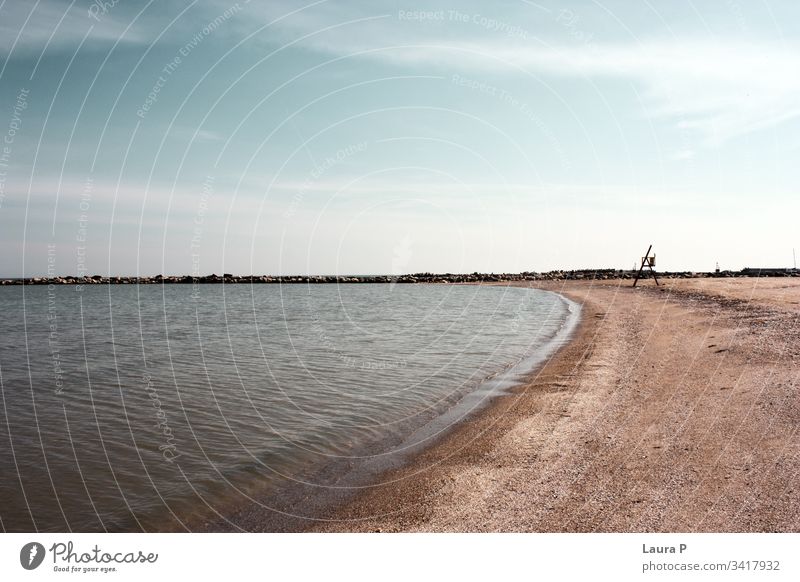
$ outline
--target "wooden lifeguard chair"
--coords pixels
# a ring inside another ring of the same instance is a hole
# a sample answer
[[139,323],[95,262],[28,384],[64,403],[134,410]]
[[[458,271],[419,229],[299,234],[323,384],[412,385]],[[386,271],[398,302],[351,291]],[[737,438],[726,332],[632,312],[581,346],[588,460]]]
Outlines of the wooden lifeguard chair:
[[648,248],[648,249],[645,255],[641,260],[641,264],[633,282],[633,287],[636,287],[637,283],[641,276],[643,270],[646,266],[649,268],[653,275],[654,280],[657,286],[660,286],[657,278],[655,269],[656,261],[655,253],[650,255],[652,248],[652,243]]

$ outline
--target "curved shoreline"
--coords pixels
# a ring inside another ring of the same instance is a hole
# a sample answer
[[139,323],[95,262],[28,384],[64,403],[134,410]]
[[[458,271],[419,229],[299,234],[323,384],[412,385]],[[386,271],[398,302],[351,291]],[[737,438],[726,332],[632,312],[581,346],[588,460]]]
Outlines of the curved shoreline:
[[465,424],[485,413],[497,399],[511,395],[526,384],[573,339],[582,322],[581,306],[558,292],[545,289],[535,291],[556,295],[565,305],[567,314],[556,334],[540,347],[507,369],[482,381],[473,389],[463,394],[450,406],[387,448],[381,448],[381,444],[374,444],[367,448],[373,455],[332,462],[315,471],[308,482],[325,482],[331,485],[312,486],[299,484],[278,491],[259,501],[264,505],[249,504],[224,515],[224,519],[207,522],[198,529],[206,531],[233,531],[237,530],[275,532],[309,531],[319,524],[328,522],[333,514],[359,497],[361,493],[381,486],[382,477],[392,472],[412,466],[420,455],[437,446]]
[[[567,304],[570,314],[557,335],[542,353],[523,360],[500,376],[500,386],[488,389],[480,405],[460,414],[457,422],[452,422],[431,441],[403,456],[401,463],[386,467],[376,474],[376,478],[368,488],[351,496],[348,500],[333,506],[319,519],[310,521],[299,531],[320,532],[371,531],[405,531],[406,527],[391,528],[373,527],[369,525],[375,516],[352,515],[366,510],[374,504],[376,496],[393,504],[392,483],[412,483],[412,489],[427,488],[428,472],[456,455],[478,453],[483,443],[479,441],[487,436],[493,425],[493,418],[503,415],[513,401],[526,393],[530,385],[536,382],[545,372],[549,374],[572,365],[576,351],[592,332],[592,322],[588,320],[584,306],[557,289],[536,287],[529,288],[555,294]],[[395,510],[381,514],[379,520],[403,512]],[[449,409],[440,418],[451,415]],[[382,487],[390,490],[376,493]],[[475,398],[471,393],[463,398]],[[432,423],[439,423],[438,417]],[[479,388],[475,393],[484,392]]]
[[379,483],[331,511],[322,522],[310,524],[306,531],[329,532],[423,531],[444,532],[678,532],[683,531],[734,532],[797,531],[800,526],[800,502],[796,494],[796,449],[792,445],[800,418],[795,376],[800,332],[795,325],[800,312],[800,285],[788,280],[739,280],[729,281],[676,281],[663,286],[631,289],[629,281],[554,283],[545,286],[583,304],[583,318],[574,338],[532,376],[529,383],[502,396],[401,467],[387,472]]
[[[401,442],[380,454],[363,462],[359,470],[369,477],[368,481],[374,481],[389,470],[396,469],[409,465],[422,452],[437,445],[452,432],[458,430],[460,425],[479,415],[485,410],[490,407],[495,399],[513,394],[514,390],[523,386],[531,380],[543,366],[553,358],[562,348],[570,343],[581,321],[581,305],[554,291],[536,289],[536,291],[552,293],[565,303],[568,313],[558,332],[544,345],[507,369],[482,381],[473,389],[465,393],[452,405],[433,418],[404,437]],[[372,487],[375,483],[367,482],[358,488]]]

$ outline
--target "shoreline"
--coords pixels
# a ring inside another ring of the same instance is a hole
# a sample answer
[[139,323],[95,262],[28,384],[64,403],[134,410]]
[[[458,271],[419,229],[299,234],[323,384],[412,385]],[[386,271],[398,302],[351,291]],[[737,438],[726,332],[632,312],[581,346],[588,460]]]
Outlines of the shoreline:
[[[380,476],[409,466],[421,454],[438,444],[463,425],[492,407],[496,400],[512,394],[530,380],[538,370],[572,342],[583,322],[581,306],[556,291],[544,289],[537,290],[556,295],[564,304],[567,314],[558,332],[543,345],[508,368],[483,380],[472,389],[462,394],[449,406],[411,430],[399,439],[371,443],[357,451],[357,456],[329,463],[303,476],[302,480],[289,487],[283,487],[245,506],[238,506],[222,513],[221,519],[202,520],[196,527],[201,531],[232,531],[299,532],[306,531],[357,497],[360,491],[367,491],[374,487]],[[332,485],[308,485],[321,480]]]
[[[303,529],[316,532],[431,531],[537,531],[541,532],[640,531],[796,531],[800,525],[800,505],[795,487],[797,449],[791,445],[800,419],[793,374],[800,359],[795,321],[800,314],[800,286],[793,279],[752,280],[708,281],[706,290],[691,280],[676,281],[669,286],[630,288],[628,281],[547,282],[533,287],[557,292],[583,305],[583,316],[573,338],[531,376],[527,383],[500,396],[400,467],[387,470],[378,480]],[[770,291],[754,292],[760,284],[785,287],[787,298],[777,310]],[[773,328],[758,323],[772,317]]]
[[[549,343],[552,351],[525,367],[527,358],[453,398],[450,405],[403,433],[359,448],[354,455],[294,477],[300,486],[269,490],[254,480],[240,492],[249,499],[207,506],[215,515],[188,507],[187,520],[178,527],[153,531],[368,532],[763,532],[800,530],[800,490],[796,486],[800,464],[800,376],[800,281],[790,278],[730,279],[678,279],[632,288],[629,280],[540,281],[495,284],[550,291],[582,307],[571,334],[565,319],[569,341]],[[368,456],[380,461],[365,467]],[[417,447],[406,449],[406,443],[416,440]]]
[[[576,353],[576,345],[593,332],[593,323],[584,305],[560,290],[549,285],[545,287],[533,286],[529,288],[555,293],[569,304],[577,305],[578,313],[568,332],[566,340],[538,360],[535,365],[518,375],[513,384],[487,401],[479,408],[462,417],[428,445],[404,458],[402,465],[389,468],[382,472],[361,492],[354,494],[350,500],[332,506],[320,519],[311,521],[297,531],[312,532],[371,532],[408,531],[404,528],[395,529],[379,527],[372,529],[361,527],[370,520],[362,517],[350,518],[350,513],[356,508],[364,510],[364,506],[372,503],[375,488],[390,487],[393,482],[409,479],[419,480],[422,487],[426,485],[425,473],[453,455],[483,445],[480,441],[492,427],[492,421],[485,427],[476,425],[485,423],[494,417],[502,415],[509,405],[509,401],[516,399],[547,370],[551,372],[571,365]],[[472,450],[470,454],[479,453],[479,450]],[[496,283],[499,287],[505,283]],[[392,515],[392,511],[383,515]]]

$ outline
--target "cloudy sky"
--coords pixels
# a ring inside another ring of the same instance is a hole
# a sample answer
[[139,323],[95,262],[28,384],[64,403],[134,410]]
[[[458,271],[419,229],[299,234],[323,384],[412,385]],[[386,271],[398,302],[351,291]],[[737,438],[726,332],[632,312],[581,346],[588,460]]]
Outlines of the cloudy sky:
[[0,7],[0,276],[56,274],[309,273],[495,272],[590,267],[629,268],[652,242],[663,270],[790,266],[797,236],[800,131],[800,4],[791,1],[647,2],[559,2],[315,1],[105,1],[3,1]]

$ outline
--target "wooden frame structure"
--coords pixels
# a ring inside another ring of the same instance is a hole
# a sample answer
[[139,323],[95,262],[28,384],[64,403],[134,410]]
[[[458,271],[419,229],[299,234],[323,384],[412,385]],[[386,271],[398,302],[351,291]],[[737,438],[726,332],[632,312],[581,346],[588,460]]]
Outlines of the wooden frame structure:
[[633,287],[637,287],[636,286],[641,276],[643,270],[646,265],[649,268],[653,275],[656,285],[659,286],[659,284],[654,267],[655,265],[655,253],[650,257],[650,252],[652,249],[652,243],[648,248],[648,249],[644,257],[642,258],[640,266],[633,283]]

